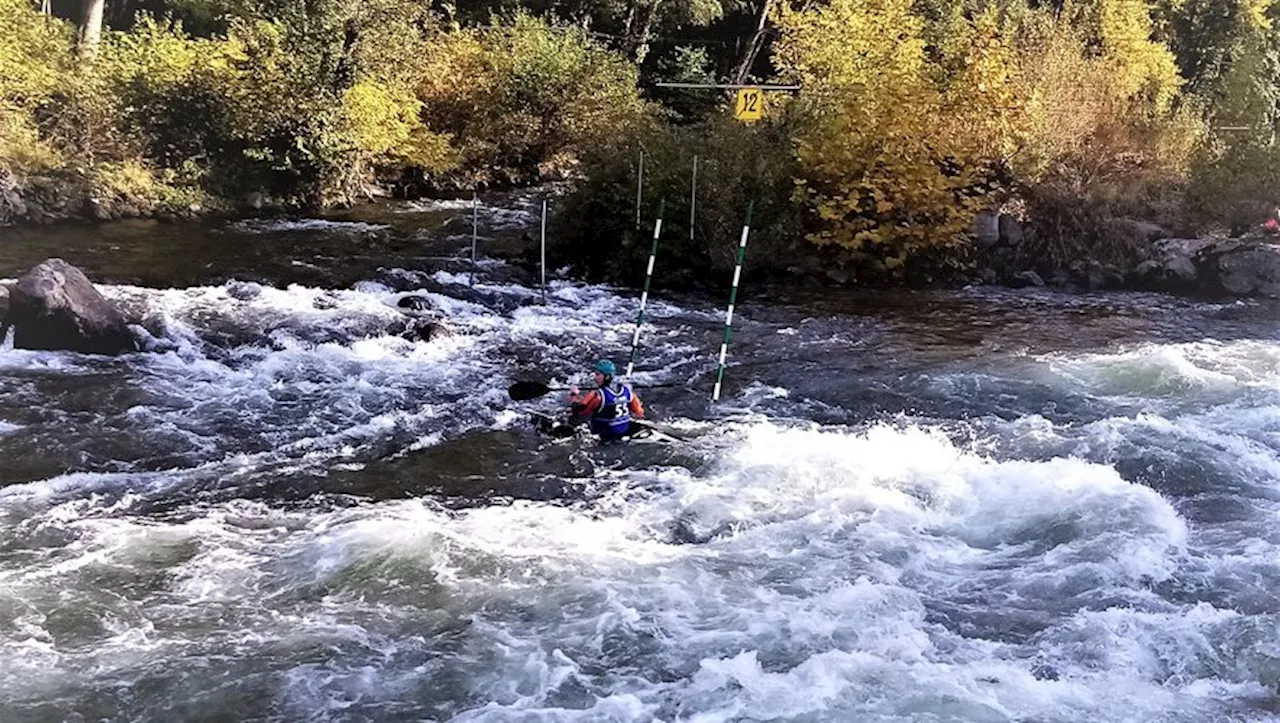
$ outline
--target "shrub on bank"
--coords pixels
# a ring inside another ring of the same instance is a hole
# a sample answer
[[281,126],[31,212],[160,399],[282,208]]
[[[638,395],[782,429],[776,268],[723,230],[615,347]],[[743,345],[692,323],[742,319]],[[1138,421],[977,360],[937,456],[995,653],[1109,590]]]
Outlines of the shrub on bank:
[[646,111],[637,91],[638,73],[635,65],[591,41],[581,29],[554,26],[522,12],[507,22],[494,21],[480,28],[435,33],[426,47],[425,66],[416,85],[427,127],[450,138],[460,164],[456,185],[527,183],[571,174],[582,155],[633,133]]
[[177,23],[141,14],[128,32],[106,32],[95,56],[80,58],[71,24],[39,14],[27,0],[0,0],[0,159],[0,171],[21,178],[41,174],[73,179],[76,187],[120,190],[119,197],[151,192],[155,198],[125,206],[165,204],[203,194],[234,199],[253,191],[292,206],[319,206],[350,202],[374,183],[413,173],[437,185],[535,181],[572,167],[580,154],[607,141],[642,115],[635,68],[576,31],[561,29],[525,15],[473,30],[445,29],[414,0],[319,3],[296,1],[227,4],[220,34],[194,38]]

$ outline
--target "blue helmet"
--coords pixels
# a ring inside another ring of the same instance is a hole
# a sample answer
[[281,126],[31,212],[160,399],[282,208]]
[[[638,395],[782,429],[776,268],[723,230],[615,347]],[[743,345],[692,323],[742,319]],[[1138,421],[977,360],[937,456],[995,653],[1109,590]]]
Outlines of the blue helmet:
[[594,367],[594,371],[598,372],[607,377],[613,377],[617,376],[617,369],[614,363],[609,360],[605,359],[597,362]]

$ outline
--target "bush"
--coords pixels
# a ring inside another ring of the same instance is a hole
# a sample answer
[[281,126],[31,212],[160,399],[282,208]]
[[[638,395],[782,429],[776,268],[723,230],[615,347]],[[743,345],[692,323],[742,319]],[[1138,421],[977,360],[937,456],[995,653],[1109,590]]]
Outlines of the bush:
[[786,77],[802,81],[805,87],[797,99],[801,116],[797,140],[801,196],[812,212],[810,239],[818,245],[842,248],[855,263],[903,279],[910,263],[934,267],[963,265],[972,216],[994,182],[998,164],[992,153],[1000,142],[983,134],[1000,126],[985,119],[986,102],[978,92],[977,80],[991,81],[991,92],[1000,95],[1008,70],[986,68],[985,51],[992,49],[997,65],[1002,62],[999,36],[981,27],[971,48],[984,51],[972,63],[974,73],[960,72],[960,79],[975,78],[973,93],[950,92],[927,67],[923,25],[909,0],[837,0],[821,8],[784,14],[777,56]]
[[1092,20],[1073,23],[1060,16],[1037,14],[1023,27],[1019,41],[1020,80],[1026,102],[1026,131],[1011,165],[1033,232],[1021,249],[1026,265],[1048,270],[1087,257],[1120,265],[1138,261],[1145,251],[1116,229],[1116,217],[1141,218],[1175,229],[1185,225],[1184,197],[1190,164],[1206,130],[1202,114],[1192,99],[1178,97],[1181,81],[1168,50],[1151,40],[1147,9],[1142,4],[1118,3]]
[[495,22],[487,27],[434,35],[426,50],[426,64],[417,87],[425,121],[432,131],[448,136],[461,157],[462,171],[457,180],[459,185],[527,182],[569,174],[582,155],[630,132],[646,111],[637,91],[637,69],[625,59],[590,41],[580,29],[554,27],[520,12],[510,23]]
[[60,152],[41,137],[38,119],[41,110],[47,108],[55,97],[65,92],[72,55],[72,35],[67,24],[49,20],[32,11],[26,0],[0,0],[0,62],[0,170],[23,174],[58,167],[62,161]]

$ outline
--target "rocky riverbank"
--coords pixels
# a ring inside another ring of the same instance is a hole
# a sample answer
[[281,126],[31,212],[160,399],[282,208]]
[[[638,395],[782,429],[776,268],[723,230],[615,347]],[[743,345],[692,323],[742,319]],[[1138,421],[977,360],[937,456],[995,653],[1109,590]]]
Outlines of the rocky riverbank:
[[[1047,264],[1034,231],[1010,215],[982,214],[974,224],[974,267],[950,278],[923,277],[909,280],[918,286],[982,284],[1015,287],[1046,287],[1078,291],[1115,290],[1150,291],[1205,298],[1246,297],[1280,298],[1280,237],[1257,235],[1234,238],[1177,238],[1158,225],[1129,219],[1115,219],[1105,260],[1078,258],[1059,265]],[[216,214],[267,212],[277,209],[260,194],[248,194],[235,205],[222,201],[176,206],[169,200],[126,196],[98,197],[88,186],[71,178],[32,177],[19,184],[13,177],[0,172],[0,225],[41,225],[82,222],[94,223],[133,218],[153,218],[181,221]],[[778,251],[763,259],[748,252],[746,273],[801,286],[848,287],[891,284],[890,279],[874,277],[849,265],[828,250],[818,249],[798,239],[784,249],[775,242],[762,247]]]
[[231,213],[239,209],[252,210],[263,208],[263,201],[246,197],[243,203],[233,203],[190,188],[166,186],[159,184],[107,190],[96,187],[87,179],[71,171],[19,178],[0,170],[0,226],[37,225],[70,222],[90,223],[129,219],[152,218],[167,220],[193,220],[207,215]]
[[1149,291],[1208,298],[1241,297],[1280,298],[1280,237],[1258,234],[1236,237],[1177,238],[1155,224],[1117,218],[1113,232],[1121,252],[1108,254],[1108,261],[1081,258],[1055,268],[1044,263],[1033,238],[1015,218],[1002,217],[981,219],[974,229],[979,251],[975,282],[1018,287],[1045,286],[1065,289]]

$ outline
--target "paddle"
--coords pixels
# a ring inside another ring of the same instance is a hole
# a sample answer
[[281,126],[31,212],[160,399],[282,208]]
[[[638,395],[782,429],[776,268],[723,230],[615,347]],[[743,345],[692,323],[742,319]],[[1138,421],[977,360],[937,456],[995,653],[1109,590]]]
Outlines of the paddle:
[[[511,385],[508,390],[509,396],[516,401],[525,401],[535,399],[556,391],[569,391],[569,387],[552,387],[538,382],[528,381],[522,381]],[[660,384],[643,385],[643,389],[655,388],[682,387],[687,385],[680,383],[664,383]]]

